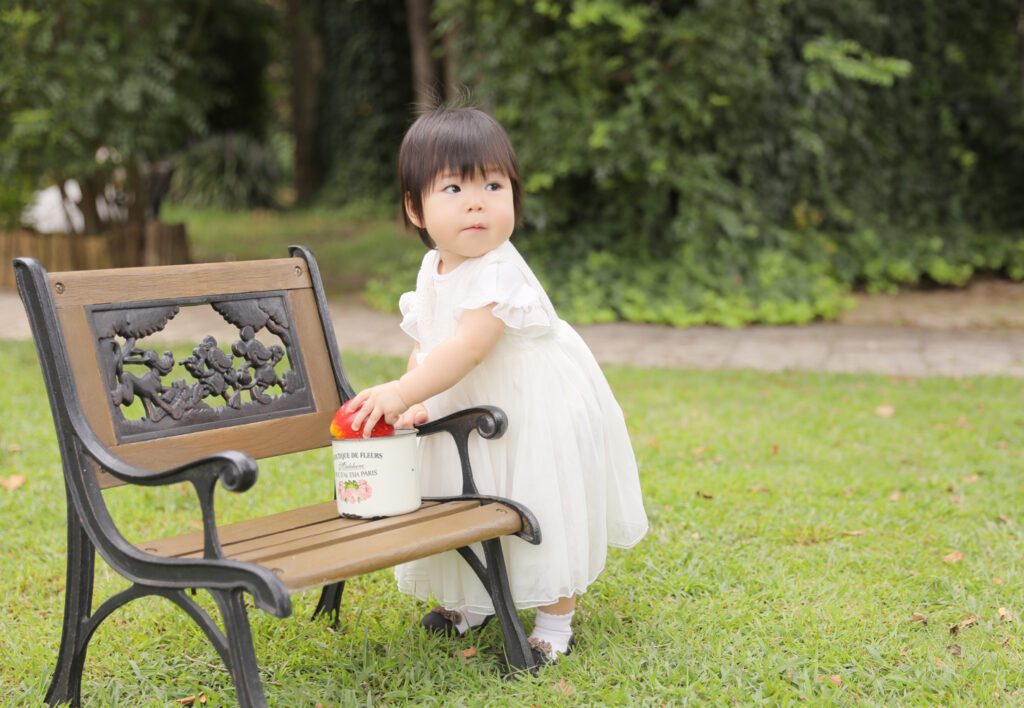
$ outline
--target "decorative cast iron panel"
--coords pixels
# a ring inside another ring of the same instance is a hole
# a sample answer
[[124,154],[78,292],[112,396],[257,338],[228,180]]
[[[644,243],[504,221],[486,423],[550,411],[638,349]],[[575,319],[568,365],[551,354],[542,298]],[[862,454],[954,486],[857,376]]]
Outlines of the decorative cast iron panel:
[[[257,297],[249,296],[177,303],[158,302],[95,306],[88,310],[113,412],[115,430],[121,443],[306,413],[313,410],[313,402],[287,300],[283,293],[262,293]],[[168,323],[181,311],[180,306],[210,307],[237,329],[237,336],[229,347],[223,347],[212,334],[204,337],[188,355],[176,360],[171,350],[160,351],[141,340],[168,327]]]

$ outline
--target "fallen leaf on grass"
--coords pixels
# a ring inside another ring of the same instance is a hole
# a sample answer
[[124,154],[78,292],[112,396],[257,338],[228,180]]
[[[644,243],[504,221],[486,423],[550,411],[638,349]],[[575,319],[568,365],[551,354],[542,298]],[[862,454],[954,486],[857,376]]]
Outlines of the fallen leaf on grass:
[[934,657],[934,662],[936,667],[940,667],[940,668],[945,666],[944,662],[938,657]]
[[10,444],[7,448],[8,453],[17,453],[22,451],[22,447],[18,444]]
[[964,619],[950,627],[949,632],[951,635],[955,635],[962,629],[972,625],[978,621],[978,617],[973,615]]
[[714,494],[703,492],[699,490],[696,493],[698,497],[700,497],[704,499],[712,499]]
[[14,474],[9,477],[0,478],[0,486],[8,490],[14,490],[23,485],[26,480],[24,476],[19,474]]
[[861,536],[867,533],[863,530],[858,529],[858,530],[845,531],[841,532],[846,536]]
[[965,555],[961,551],[957,550],[946,555],[942,556],[941,560],[945,563],[955,563],[960,561],[964,559]]
[[777,455],[778,453],[779,448],[778,444],[772,444],[771,449],[771,454],[773,455]]
[[895,412],[895,408],[890,405],[884,404],[879,406],[874,410],[875,414],[881,417],[889,417],[893,416]]
[[1000,607],[997,611],[998,616],[1001,621],[1012,621],[1013,618],[1009,611],[1004,607]]
[[852,496],[853,492],[852,488],[847,487],[843,489],[843,493],[844,497],[849,498]]
[[951,644],[946,647],[948,652],[955,657],[962,658],[963,654],[963,651],[961,646],[957,644]]
[[843,682],[840,675],[829,675],[829,681],[838,686],[843,684]]
[[469,659],[477,656],[477,649],[474,647],[468,647],[470,648],[455,651],[454,654],[459,657],[465,664]]
[[1000,647],[1005,647],[1010,641],[1011,637],[1008,636],[1001,642],[999,644]]
[[756,484],[749,487],[749,491],[763,493],[768,493],[768,488],[758,484]]
[[963,478],[963,484],[971,484],[976,483],[979,479],[979,474],[973,474]]
[[901,495],[899,491],[893,491],[889,496],[887,501],[894,502],[899,500]]
[[969,423],[965,416],[960,416],[957,420],[954,425],[957,427],[969,430],[973,430],[973,425]]
[[192,705],[196,703],[202,704],[206,704],[207,700],[205,693],[201,693],[196,696],[191,696],[184,698],[178,699],[174,702],[181,705]]
[[696,456],[700,456],[706,454],[707,449],[704,445],[699,447],[695,448],[691,451],[692,455]]
[[1003,514],[999,514],[997,517],[998,520],[1007,525],[1013,525],[1012,521],[1007,515]]
[[574,688],[563,676],[555,686],[556,691],[567,698],[572,696],[576,690]]
[[948,498],[951,503],[958,504],[962,502],[962,497],[958,495],[954,494],[950,494]]
[[928,624],[928,620],[927,616],[923,613],[919,612],[913,612],[910,622],[920,622],[923,626]]

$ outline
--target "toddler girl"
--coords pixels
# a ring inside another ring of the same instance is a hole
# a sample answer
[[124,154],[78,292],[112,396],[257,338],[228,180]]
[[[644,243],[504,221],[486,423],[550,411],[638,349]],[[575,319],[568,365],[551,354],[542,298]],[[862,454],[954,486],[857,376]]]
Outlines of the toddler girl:
[[[513,537],[505,545],[512,594],[517,609],[538,608],[530,644],[547,661],[569,652],[573,639],[571,623],[576,601],[604,568],[608,546],[632,547],[648,530],[634,455],[621,411],[594,357],[577,333],[558,317],[540,282],[509,240],[520,213],[522,189],[516,155],[504,130],[493,118],[476,108],[445,108],[424,113],[408,130],[400,150],[400,179],[406,223],[416,228],[427,247],[414,290],[401,296],[402,329],[416,341],[403,377],[358,393],[353,406],[361,406],[352,426],[367,433],[380,418],[406,427],[484,403],[503,408],[509,420],[508,433],[494,441],[471,437],[474,477],[480,493],[505,497],[521,502],[535,513],[544,539],[537,547]],[[396,567],[399,589],[427,601],[432,595],[440,604],[421,621],[427,629],[460,636],[494,616],[489,596],[475,574],[455,551]],[[428,437],[420,440],[420,470],[424,495],[458,495],[462,489],[456,448],[447,440]]]

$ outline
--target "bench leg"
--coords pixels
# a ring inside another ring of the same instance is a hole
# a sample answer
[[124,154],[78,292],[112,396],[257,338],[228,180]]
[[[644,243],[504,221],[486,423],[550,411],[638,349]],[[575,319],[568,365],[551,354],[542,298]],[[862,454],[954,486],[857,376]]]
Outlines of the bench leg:
[[482,542],[486,567],[481,567],[479,561],[469,548],[458,549],[460,553],[484,583],[490,596],[504,636],[505,656],[508,666],[508,675],[512,677],[536,670],[532,652],[514,604],[508,580],[507,572],[499,538]]
[[221,611],[227,643],[228,668],[235,684],[239,705],[243,708],[267,706],[259,673],[250,626],[244,603],[244,591],[240,589],[222,591],[211,591]]
[[340,606],[344,589],[345,581],[340,582],[325,586],[322,591],[316,608],[311,619],[315,619],[321,615],[325,615],[330,619],[332,626],[337,625],[340,612]]
[[46,703],[51,706],[66,702],[76,707],[81,701],[81,681],[86,649],[91,632],[88,625],[92,602],[95,556],[94,547],[74,513],[72,504],[69,498],[67,561],[64,619],[60,648],[54,675],[45,698]]

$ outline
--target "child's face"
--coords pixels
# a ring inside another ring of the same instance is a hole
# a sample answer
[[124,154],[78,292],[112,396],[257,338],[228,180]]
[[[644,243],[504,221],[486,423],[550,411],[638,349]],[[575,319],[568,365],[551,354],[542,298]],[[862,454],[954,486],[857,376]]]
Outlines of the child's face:
[[464,178],[457,172],[441,172],[422,194],[422,215],[412,213],[407,199],[406,209],[413,224],[426,230],[437,246],[444,272],[449,272],[467,259],[481,256],[501,245],[511,236],[515,223],[515,216],[511,183],[506,174],[496,170],[489,170],[485,173],[479,172]]

